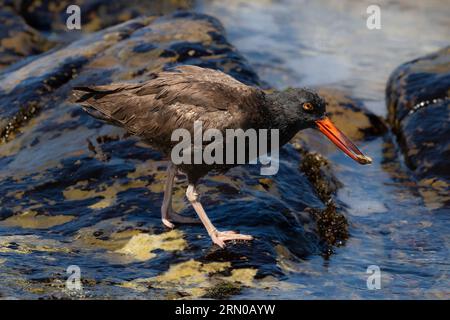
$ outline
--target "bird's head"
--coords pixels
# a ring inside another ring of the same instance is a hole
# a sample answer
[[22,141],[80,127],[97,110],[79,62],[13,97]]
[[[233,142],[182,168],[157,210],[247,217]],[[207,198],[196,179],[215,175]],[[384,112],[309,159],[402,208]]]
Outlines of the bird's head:
[[317,129],[321,132],[346,154],[351,158],[361,164],[370,164],[372,159],[364,155],[347,136],[333,124],[327,115],[326,110],[326,101],[313,91],[308,89],[289,89],[278,93],[279,100],[288,111],[292,120],[296,122],[299,129],[312,128]]

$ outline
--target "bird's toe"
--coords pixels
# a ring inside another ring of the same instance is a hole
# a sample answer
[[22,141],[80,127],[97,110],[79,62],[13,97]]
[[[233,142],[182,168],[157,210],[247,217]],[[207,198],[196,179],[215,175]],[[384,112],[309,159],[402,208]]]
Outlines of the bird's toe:
[[223,240],[216,236],[213,236],[212,239],[213,243],[214,243],[223,249],[226,246],[224,240]]
[[216,244],[223,248],[225,247],[225,243],[226,241],[239,240],[250,241],[254,238],[250,235],[239,234],[238,232],[234,231],[216,231],[216,232],[212,237],[212,241]]
[[162,219],[163,224],[167,227],[171,229],[172,229],[176,226],[168,220],[166,219]]

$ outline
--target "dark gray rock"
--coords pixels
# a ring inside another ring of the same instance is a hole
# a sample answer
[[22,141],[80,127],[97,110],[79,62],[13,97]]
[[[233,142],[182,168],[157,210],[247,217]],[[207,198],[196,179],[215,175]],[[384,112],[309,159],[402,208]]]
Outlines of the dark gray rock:
[[100,30],[132,19],[141,16],[160,15],[169,14],[178,9],[190,9],[192,5],[192,0],[173,0],[169,1],[159,0],[146,1],[136,0],[117,0],[113,1],[103,0],[38,0],[22,0],[18,1],[10,0],[1,0],[11,3],[17,13],[25,19],[28,25],[40,31],[51,31],[57,33],[61,32],[67,35],[66,21],[69,15],[66,12],[67,7],[71,5],[79,5],[81,13],[82,32],[91,32]]
[[398,67],[391,75],[387,85],[386,93],[389,116],[389,121],[397,137],[405,158],[406,163],[419,180],[419,184],[423,187],[422,192],[427,203],[432,203],[440,197],[440,203],[450,203],[449,191],[450,173],[450,75],[450,46],[429,55],[408,62]]
[[47,51],[55,44],[48,40],[36,30],[27,24],[25,20],[13,10],[13,8],[0,1],[0,70],[27,57]]

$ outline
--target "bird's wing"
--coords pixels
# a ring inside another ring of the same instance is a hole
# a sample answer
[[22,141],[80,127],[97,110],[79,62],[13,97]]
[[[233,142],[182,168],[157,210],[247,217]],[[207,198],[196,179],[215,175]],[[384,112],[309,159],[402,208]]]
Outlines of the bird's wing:
[[253,100],[258,98],[260,90],[246,85],[240,82],[228,75],[220,71],[188,65],[183,66],[179,66],[171,71],[167,71],[157,74],[156,78],[146,83],[134,92],[140,96],[151,97],[164,103],[164,105],[170,105],[176,102],[180,104],[191,105],[195,105],[199,107],[205,108],[209,111],[224,110],[232,111],[233,108],[245,108],[252,107]]
[[149,140],[170,139],[173,130],[177,128],[183,128],[192,132],[194,121],[202,121],[204,130],[214,128],[223,131],[228,128],[248,128],[258,115],[257,109],[261,104],[264,98],[264,94],[261,90],[245,85],[231,77],[219,71],[192,66],[180,66],[170,71],[166,71],[156,74],[155,78],[141,84],[116,84],[93,87],[75,87],[77,100],[89,113],[96,117],[123,127],[133,134],[139,135]]

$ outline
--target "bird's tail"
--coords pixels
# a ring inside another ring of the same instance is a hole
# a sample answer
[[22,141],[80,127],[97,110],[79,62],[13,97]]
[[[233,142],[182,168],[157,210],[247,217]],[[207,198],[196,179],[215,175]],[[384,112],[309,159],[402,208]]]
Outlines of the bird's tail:
[[100,120],[107,121],[108,119],[105,114],[98,110],[88,103],[89,99],[94,98],[96,91],[88,87],[74,87],[69,101],[73,103],[79,104],[82,106],[83,110],[95,118]]
[[111,123],[121,126],[121,124],[114,120],[110,106],[98,102],[102,100],[102,98],[115,93],[124,89],[128,87],[128,86],[121,84],[116,85],[94,86],[91,87],[87,86],[78,86],[73,88],[72,94],[69,101],[73,103],[80,104],[85,111],[92,116],[97,119]]

